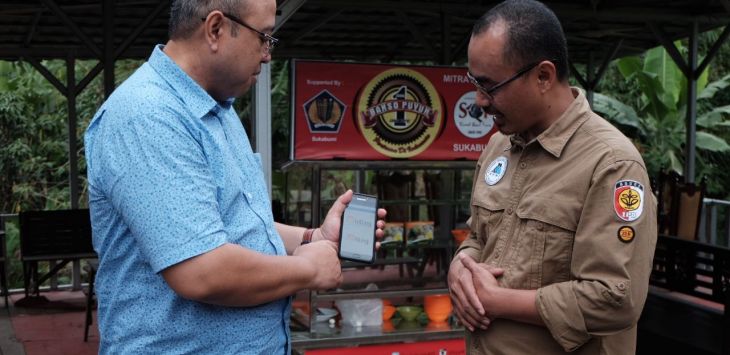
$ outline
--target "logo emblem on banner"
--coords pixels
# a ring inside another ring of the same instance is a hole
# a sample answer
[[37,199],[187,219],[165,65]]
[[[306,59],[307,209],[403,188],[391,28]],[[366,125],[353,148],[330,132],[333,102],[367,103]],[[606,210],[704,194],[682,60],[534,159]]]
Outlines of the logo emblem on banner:
[[614,208],[617,214],[620,219],[629,222],[637,220],[641,215],[643,210],[644,188],[642,184],[636,181],[630,180],[620,180],[615,184],[614,195]]
[[476,91],[470,91],[462,95],[454,107],[454,121],[457,128],[464,136],[474,139],[483,137],[491,131],[494,125],[493,117],[485,113],[476,103]]
[[303,106],[306,118],[311,132],[316,133],[336,133],[340,130],[340,125],[346,106],[337,98],[328,91],[324,90],[318,94],[305,102]]
[[370,146],[380,153],[392,158],[410,158],[423,152],[431,145],[441,132],[443,125],[443,112],[441,99],[432,83],[424,76],[417,71],[405,68],[393,68],[378,74],[365,85],[357,102],[355,115],[356,125]]

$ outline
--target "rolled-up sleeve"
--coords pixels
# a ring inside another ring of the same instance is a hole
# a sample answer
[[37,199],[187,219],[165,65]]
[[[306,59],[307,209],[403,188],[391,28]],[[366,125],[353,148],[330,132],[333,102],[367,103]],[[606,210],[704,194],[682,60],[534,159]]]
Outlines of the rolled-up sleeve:
[[[613,162],[595,174],[585,201],[579,224],[576,230],[571,261],[571,280],[546,286],[537,290],[536,305],[538,312],[554,338],[566,351],[575,350],[593,337],[613,334],[632,327],[636,325],[647,296],[649,279],[656,242],[656,202],[650,188],[646,171],[640,163],[630,160]],[[616,185],[623,181],[634,182],[632,186],[640,185],[643,192],[639,207],[633,211],[641,211],[639,218],[618,216]]]

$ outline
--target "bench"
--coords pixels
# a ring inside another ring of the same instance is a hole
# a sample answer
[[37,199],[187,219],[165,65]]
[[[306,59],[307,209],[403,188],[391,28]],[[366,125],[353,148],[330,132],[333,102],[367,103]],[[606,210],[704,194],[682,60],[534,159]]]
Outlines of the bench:
[[[40,285],[55,274],[71,261],[98,257],[92,247],[92,234],[89,209],[74,209],[72,210],[37,211],[27,211],[19,213],[21,261],[23,265],[25,296],[27,297],[32,290],[34,294],[39,295]],[[39,276],[38,261],[54,261],[62,260],[43,275]]]
[[730,354],[730,262],[730,249],[674,237],[659,235],[650,281],[651,289],[639,323],[639,337],[638,346],[639,353],[681,353],[704,354]]

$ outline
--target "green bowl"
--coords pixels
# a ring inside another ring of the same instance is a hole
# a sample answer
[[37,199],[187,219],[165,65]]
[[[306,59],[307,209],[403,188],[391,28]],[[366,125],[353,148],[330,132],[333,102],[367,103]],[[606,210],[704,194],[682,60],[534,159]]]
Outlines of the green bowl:
[[423,311],[421,307],[415,306],[399,306],[398,308],[397,306],[397,311],[404,320],[409,321],[414,321],[422,312]]

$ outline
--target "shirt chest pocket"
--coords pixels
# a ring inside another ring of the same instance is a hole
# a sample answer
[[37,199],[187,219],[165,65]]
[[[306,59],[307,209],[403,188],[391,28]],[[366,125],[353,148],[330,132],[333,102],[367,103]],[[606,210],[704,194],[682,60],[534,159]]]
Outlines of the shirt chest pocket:
[[482,248],[482,252],[479,262],[486,262],[487,256],[491,254],[495,247],[497,240],[499,224],[504,211],[503,209],[496,206],[492,206],[488,208],[482,206],[474,205],[472,213],[472,218],[470,222],[470,228],[472,232],[476,233],[477,239]]
[[517,214],[520,220],[520,231],[518,235],[519,245],[512,265],[517,274],[524,274],[519,286],[526,288],[534,289],[551,284],[570,280],[570,270],[574,237],[580,211],[580,206],[567,201],[561,201],[554,199],[542,199],[538,197],[523,200],[517,210]]

